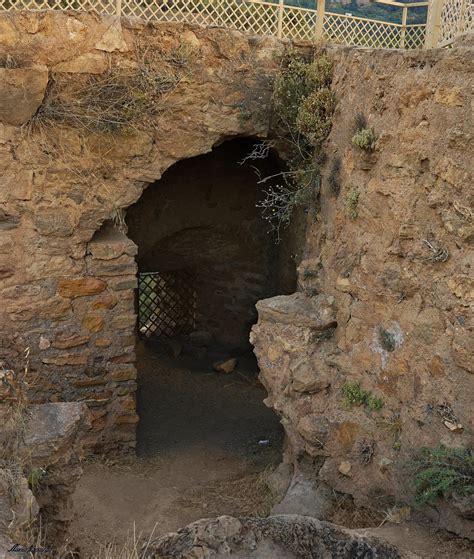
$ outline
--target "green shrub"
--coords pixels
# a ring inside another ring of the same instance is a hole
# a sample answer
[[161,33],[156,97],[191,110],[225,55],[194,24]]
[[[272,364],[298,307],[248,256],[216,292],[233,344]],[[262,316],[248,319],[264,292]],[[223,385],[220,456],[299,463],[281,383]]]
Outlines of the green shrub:
[[469,447],[457,448],[448,448],[442,444],[434,448],[423,447],[414,462],[415,472],[416,501],[418,504],[433,503],[440,498],[449,499],[454,494],[461,496],[470,496],[474,490],[474,456],[472,451]]
[[384,403],[382,399],[373,395],[371,392],[366,390],[361,387],[360,383],[347,383],[343,385],[342,390],[345,402],[348,406],[353,405],[363,405],[373,411],[379,410],[383,407]]
[[373,128],[363,128],[356,131],[352,138],[352,143],[357,146],[363,150],[368,152],[372,152],[375,150],[377,138],[375,132]]
[[[283,184],[271,185],[265,192],[265,198],[256,205],[262,209],[263,217],[271,223],[273,229],[279,234],[280,228],[288,225],[295,208],[307,204],[320,185],[320,176],[321,146],[331,130],[331,121],[335,106],[335,97],[330,88],[332,77],[332,61],[324,54],[316,55],[309,59],[303,58],[290,49],[283,58],[281,70],[276,80],[272,99],[276,120],[276,128],[279,132],[279,144],[288,166],[288,170],[279,174]],[[247,159],[254,159],[259,155],[253,152]],[[259,183],[265,183],[267,179],[262,179]]]
[[329,134],[332,124],[332,117],[335,107],[335,95],[329,88],[325,87],[316,90],[307,97],[301,104],[298,113],[296,123],[298,132],[302,134],[312,146],[316,148],[320,147]]
[[38,488],[45,479],[47,475],[47,469],[40,467],[34,468],[29,471],[27,477],[29,486],[32,491]]
[[348,194],[346,200],[349,216],[352,220],[353,219],[357,218],[358,214],[358,209],[357,211],[359,200],[360,194],[358,190],[352,189]]

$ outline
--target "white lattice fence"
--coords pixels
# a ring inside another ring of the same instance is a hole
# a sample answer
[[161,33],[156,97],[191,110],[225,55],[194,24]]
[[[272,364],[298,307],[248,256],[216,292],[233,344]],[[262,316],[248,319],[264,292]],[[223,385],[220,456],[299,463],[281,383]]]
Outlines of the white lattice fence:
[[428,2],[403,3],[397,0],[375,0],[381,3],[395,6],[402,11],[402,23],[396,23],[364,18],[346,14],[326,12],[324,0],[315,0],[317,10],[284,5],[283,0],[268,1],[264,0],[0,0],[0,10],[40,10],[51,9],[64,10],[69,9],[135,17],[150,21],[185,22],[206,26],[219,26],[259,35],[270,35],[285,39],[311,41],[325,40],[329,42],[373,48],[405,48],[409,49],[450,45],[457,36],[473,28],[473,0],[430,0],[428,22],[420,24],[407,24],[407,18],[410,7],[428,6]]
[[438,43],[439,46],[445,46],[453,42],[455,38],[473,28],[474,14],[474,3],[470,0],[450,0],[443,2],[442,11],[441,9],[440,28]]
[[400,44],[401,25],[373,20],[368,20],[361,18],[345,15],[326,12],[324,21],[323,32],[323,36],[328,42],[350,45],[378,48],[398,48]]

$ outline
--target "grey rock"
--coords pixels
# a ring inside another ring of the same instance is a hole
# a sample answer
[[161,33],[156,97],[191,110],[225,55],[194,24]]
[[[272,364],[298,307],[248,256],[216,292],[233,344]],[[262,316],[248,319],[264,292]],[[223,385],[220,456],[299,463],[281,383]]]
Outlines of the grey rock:
[[266,320],[279,323],[311,328],[317,330],[324,330],[336,327],[336,320],[335,311],[331,299],[325,296],[321,295],[314,297],[309,297],[300,292],[287,296],[284,295],[262,300],[257,302],[256,307],[261,321]]
[[241,559],[311,559],[331,557],[339,559],[406,559],[419,557],[413,554],[407,554],[393,546],[375,537],[363,535],[357,531],[344,529],[335,525],[304,516],[294,515],[281,515],[265,518],[236,518],[228,516],[199,520],[174,533],[170,533],[153,540],[143,555],[144,559],[156,559],[164,557],[171,559],[223,559],[229,557]]

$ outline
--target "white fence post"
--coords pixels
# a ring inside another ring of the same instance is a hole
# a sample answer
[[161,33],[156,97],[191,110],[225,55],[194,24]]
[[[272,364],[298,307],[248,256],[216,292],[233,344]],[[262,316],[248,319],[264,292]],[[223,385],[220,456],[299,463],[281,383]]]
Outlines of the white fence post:
[[116,15],[119,17],[121,17],[122,11],[122,0],[116,0],[115,6],[116,10]]
[[402,12],[402,24],[400,38],[400,48],[404,48],[405,46],[405,40],[407,25],[407,21],[408,9],[407,7],[403,7]]
[[284,6],[284,0],[279,0],[278,12],[277,33],[277,38],[281,39],[282,37],[283,24]]
[[441,24],[441,18],[443,6],[443,0],[431,0],[429,6],[427,20],[425,42],[425,49],[436,48],[438,44],[439,40]]
[[315,29],[315,41],[322,41],[323,36],[323,32],[325,9],[325,0],[317,0],[316,22]]

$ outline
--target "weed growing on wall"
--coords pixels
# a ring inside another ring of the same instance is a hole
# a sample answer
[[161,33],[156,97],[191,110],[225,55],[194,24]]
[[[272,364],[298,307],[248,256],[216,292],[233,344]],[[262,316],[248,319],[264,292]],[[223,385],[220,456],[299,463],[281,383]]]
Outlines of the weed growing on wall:
[[[332,62],[326,55],[315,51],[308,60],[290,49],[283,58],[279,75],[276,81],[272,99],[276,120],[276,128],[279,132],[278,143],[279,150],[287,162],[288,170],[275,177],[260,177],[259,184],[268,184],[271,178],[273,183],[265,190],[265,198],[256,205],[262,209],[262,215],[271,225],[272,230],[276,231],[279,240],[280,230],[288,225],[296,207],[307,205],[320,188],[320,165],[323,143],[331,130],[332,118],[336,103],[334,94],[330,89],[332,78]],[[260,158],[262,150],[258,147],[246,160]],[[279,184],[274,184],[275,178],[279,180]]]
[[361,149],[368,152],[373,152],[376,147],[377,137],[373,128],[368,127],[367,119],[363,113],[357,112],[354,118],[354,125],[353,130],[354,134],[352,138],[352,143]]
[[416,503],[421,504],[433,504],[440,498],[450,499],[454,496],[463,497],[469,497],[474,491],[474,455],[471,449],[467,447],[457,448],[449,448],[441,444],[434,448],[423,447],[420,451],[419,455],[414,461],[415,475]]
[[347,406],[357,405],[358,406],[363,405],[372,411],[380,410],[383,407],[384,403],[382,399],[373,395],[371,392],[366,390],[361,387],[360,383],[345,383],[342,388],[342,393]]
[[358,206],[360,194],[357,190],[351,190],[348,194],[346,200],[348,210],[349,218],[353,219],[357,218],[358,214]]
[[377,138],[375,132],[373,128],[365,128],[357,131],[354,135],[352,139],[352,143],[357,146],[361,149],[368,152],[372,152],[375,150]]

